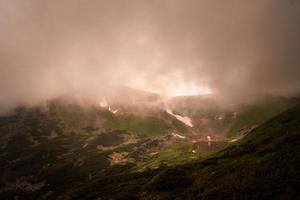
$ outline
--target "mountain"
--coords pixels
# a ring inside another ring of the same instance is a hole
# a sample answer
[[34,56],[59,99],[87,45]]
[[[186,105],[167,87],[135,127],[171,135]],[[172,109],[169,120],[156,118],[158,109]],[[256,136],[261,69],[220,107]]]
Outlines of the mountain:
[[89,180],[77,186],[77,188],[70,188],[63,194],[62,198],[68,199],[94,199],[98,198],[105,199],[296,199],[299,197],[300,185],[300,142],[300,105],[299,105],[278,116],[273,118],[255,129],[239,142],[229,146],[224,150],[205,158],[200,159],[186,164],[174,167],[170,167],[162,166],[158,169],[150,170],[143,172],[126,172],[126,169],[117,169],[111,170],[109,174],[100,176],[96,175]]
[[27,199],[46,198],[51,199],[56,198],[65,193],[70,189],[77,189],[83,180],[92,180],[94,176],[102,176],[110,174],[114,174],[113,170],[142,171],[146,169],[156,168],[163,164],[174,165],[198,158],[191,151],[193,144],[185,139],[177,138],[175,133],[184,133],[188,130],[184,124],[161,109],[150,109],[146,108],[144,113],[134,111],[128,112],[129,107],[120,109],[116,114],[112,112],[106,107],[102,107],[96,104],[86,105],[64,99],[56,99],[35,107],[19,107],[9,115],[0,118],[0,142],[1,146],[0,155],[0,197],[6,199],[12,199],[16,196]]
[[213,94],[208,95],[190,96],[180,96],[172,98],[166,103],[175,113],[179,113],[182,115],[190,117],[194,126],[192,131],[196,137],[205,138],[208,134],[215,139],[234,138],[242,136],[246,134],[254,128],[260,125],[269,119],[277,115],[300,102],[298,97],[291,98],[267,96],[254,102],[247,102],[235,104],[228,102],[224,103],[220,103]]
[[[299,182],[293,177],[299,177],[297,160],[299,155],[299,124],[300,106],[293,107],[299,99],[271,98],[261,103],[231,107],[220,106],[208,97],[177,97],[161,104],[148,104],[158,99],[143,93],[142,104],[133,104],[129,105],[113,103],[107,98],[105,104],[84,104],[59,98],[34,107],[19,107],[9,115],[0,118],[0,199],[149,199],[221,199],[240,199],[294,198],[299,188]],[[227,138],[228,131],[235,123],[240,127],[256,126],[246,131],[237,129],[238,142],[230,142],[231,138]],[[179,117],[189,117],[192,121],[193,127],[186,125]],[[246,124],[242,119],[257,115],[249,120]],[[279,187],[278,180],[288,187]],[[210,126],[216,132],[206,132]],[[170,108],[171,114],[165,110]],[[221,123],[214,126],[215,121]],[[261,115],[255,111],[261,111]]]
[[240,141],[229,146],[223,150],[204,159],[178,167],[170,168],[159,171],[150,181],[145,182],[145,186],[142,190],[149,192],[144,194],[140,189],[141,198],[148,199],[249,199],[298,199],[300,188],[300,104],[269,120],[252,131]]

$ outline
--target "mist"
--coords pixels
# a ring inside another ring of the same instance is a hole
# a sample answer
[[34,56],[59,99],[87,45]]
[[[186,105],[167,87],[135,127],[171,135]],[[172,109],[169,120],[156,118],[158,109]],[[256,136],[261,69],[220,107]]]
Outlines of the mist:
[[109,95],[122,86],[159,93],[167,96],[181,94],[173,91],[179,88],[186,91],[191,88],[200,94],[205,93],[217,94],[222,99],[230,99],[230,101],[241,101],[258,98],[267,94],[288,96],[298,93],[300,89],[300,37],[300,1],[264,0],[241,1],[237,0],[224,1],[210,0],[205,1],[195,0],[188,1],[180,0],[155,0],[151,1],[135,0],[128,1],[114,0],[110,1],[56,0],[51,1],[29,0],[0,0],[0,110],[7,110],[19,104],[33,105],[44,100],[67,94],[79,96],[94,96]]

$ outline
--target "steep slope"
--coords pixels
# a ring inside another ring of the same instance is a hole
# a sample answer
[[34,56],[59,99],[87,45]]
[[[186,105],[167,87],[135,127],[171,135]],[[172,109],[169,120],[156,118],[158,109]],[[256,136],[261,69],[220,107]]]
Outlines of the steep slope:
[[254,130],[244,139],[209,157],[201,159],[195,162],[175,167],[162,167],[156,170],[150,170],[143,173],[120,173],[117,177],[109,176],[98,178],[72,195],[76,199],[80,199],[101,197],[101,199],[286,199],[299,199],[300,182],[300,106],[299,105],[268,121]]
[[[91,105],[82,106],[77,103],[59,100],[48,101],[45,105],[33,107],[18,107],[11,115],[0,118],[0,199],[13,199],[17,197],[28,199],[35,199],[39,197],[54,199],[70,190],[79,188],[81,183],[90,180],[95,176],[102,177],[108,174],[115,174],[114,169],[122,169],[128,172],[132,170],[142,170],[146,168],[154,168],[159,166],[161,162],[154,162],[154,160],[165,161],[170,165],[195,159],[190,151],[191,143],[179,140],[170,134],[174,131],[184,132],[185,125],[168,114],[163,110],[150,110],[143,114],[129,113],[121,110],[120,113],[115,114],[106,109],[99,106]],[[157,152],[164,152],[159,156]]]
[[254,102],[234,104],[228,103],[221,103],[217,101],[212,93],[211,95],[189,96],[183,96],[175,97],[169,100],[168,106],[173,109],[175,114],[178,113],[191,118],[194,126],[192,130],[196,138],[197,137],[204,138],[208,135],[212,136],[214,139],[223,138],[232,138],[245,135],[254,128],[260,125],[269,119],[281,113],[300,102],[298,98],[287,98],[283,97],[267,96]]
[[[121,125],[115,125],[115,115],[98,107],[91,107],[83,108],[78,105],[55,102],[46,107],[26,108],[19,108],[12,116],[2,117],[0,121],[1,142],[0,161],[0,199],[7,199],[118,199],[294,199],[298,197],[300,174],[299,167],[300,153],[300,105],[295,107],[268,121],[253,130],[241,140],[232,144],[220,152],[208,155],[192,152],[193,144],[168,134],[157,134],[157,125],[143,117],[135,116],[140,120],[145,120],[145,125],[139,121],[128,126],[128,120],[123,126],[129,129],[118,129]],[[155,115],[158,124],[166,124],[166,131],[174,130],[175,126],[172,120],[166,112]],[[113,123],[106,127],[107,119]],[[121,121],[128,118],[116,118]],[[140,133],[144,128],[148,131]],[[151,128],[147,130],[148,123]]]
[[[192,186],[178,194],[192,199],[198,197],[201,199],[295,199],[299,197],[300,183],[300,104],[294,108],[270,120],[256,129],[241,141],[216,154],[210,158],[190,166],[175,169],[175,178],[178,170],[193,181]],[[169,177],[167,173],[171,173],[172,178],[172,169],[171,172],[163,172],[157,182],[152,184],[154,190],[157,185],[163,185]],[[177,193],[172,187],[165,186],[162,188],[158,187],[158,191],[163,193],[158,196],[164,196],[164,189]]]
[[245,105],[241,106],[238,106],[237,111],[238,111],[237,116],[232,125],[227,133],[228,136],[232,136],[236,134],[243,134],[243,132],[247,132],[247,129],[250,130],[254,127],[260,125],[269,119],[277,115],[299,103],[299,98],[293,98],[275,97],[269,96],[254,104]]

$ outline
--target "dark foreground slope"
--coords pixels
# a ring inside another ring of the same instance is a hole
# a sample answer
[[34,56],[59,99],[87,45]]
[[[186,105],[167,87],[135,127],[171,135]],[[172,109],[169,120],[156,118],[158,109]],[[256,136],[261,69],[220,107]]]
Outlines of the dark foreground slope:
[[101,199],[215,199],[299,199],[300,183],[300,105],[297,106],[270,120],[253,131],[241,141],[210,157],[196,162],[177,167],[153,170],[141,173],[120,174],[116,176],[108,176],[93,180],[71,195],[75,199],[93,199],[97,197],[101,197]]
[[[127,138],[127,132],[113,132],[106,134],[94,135],[92,141],[89,135],[73,134],[63,134],[67,124],[55,122],[56,118],[49,116],[40,116],[34,115],[30,118],[26,117],[20,124],[20,119],[8,118],[2,120],[3,134],[7,131],[19,132],[23,134],[15,134],[12,139],[6,140],[2,138],[7,143],[2,148],[0,156],[0,199],[136,199],[295,199],[299,198],[300,181],[300,104],[258,127],[240,141],[232,144],[222,151],[205,158],[174,167],[162,165],[157,169],[150,169],[139,173],[134,166],[134,162],[129,162],[125,165],[111,165],[111,155],[115,155],[117,161],[122,161],[123,152],[131,152],[137,160],[143,151],[137,151],[137,145],[150,148],[148,142],[141,140],[136,143],[129,143],[124,146],[119,146],[118,141]],[[42,135],[49,125],[49,132],[54,129],[57,134]],[[36,123],[44,117],[48,123]],[[95,144],[106,150],[95,148]],[[33,130],[24,130],[30,126]],[[112,151],[111,144],[115,147]]]

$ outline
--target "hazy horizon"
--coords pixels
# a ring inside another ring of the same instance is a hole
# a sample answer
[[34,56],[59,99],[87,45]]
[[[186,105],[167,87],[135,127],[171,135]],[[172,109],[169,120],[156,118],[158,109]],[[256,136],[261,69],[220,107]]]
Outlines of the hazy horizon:
[[267,94],[288,96],[300,92],[300,39],[300,3],[296,1],[266,0],[256,0],[243,2],[236,0],[225,1],[207,0],[192,0],[152,1],[134,0],[126,2],[121,0],[105,1],[62,0],[46,1],[30,0],[26,1],[16,0],[0,0],[0,110],[11,108],[19,104],[34,104],[39,101],[70,93],[79,96],[93,95],[98,96],[114,93],[115,88],[124,86],[147,91],[156,92],[166,96],[191,95],[214,93],[222,98],[237,101],[256,99]]

